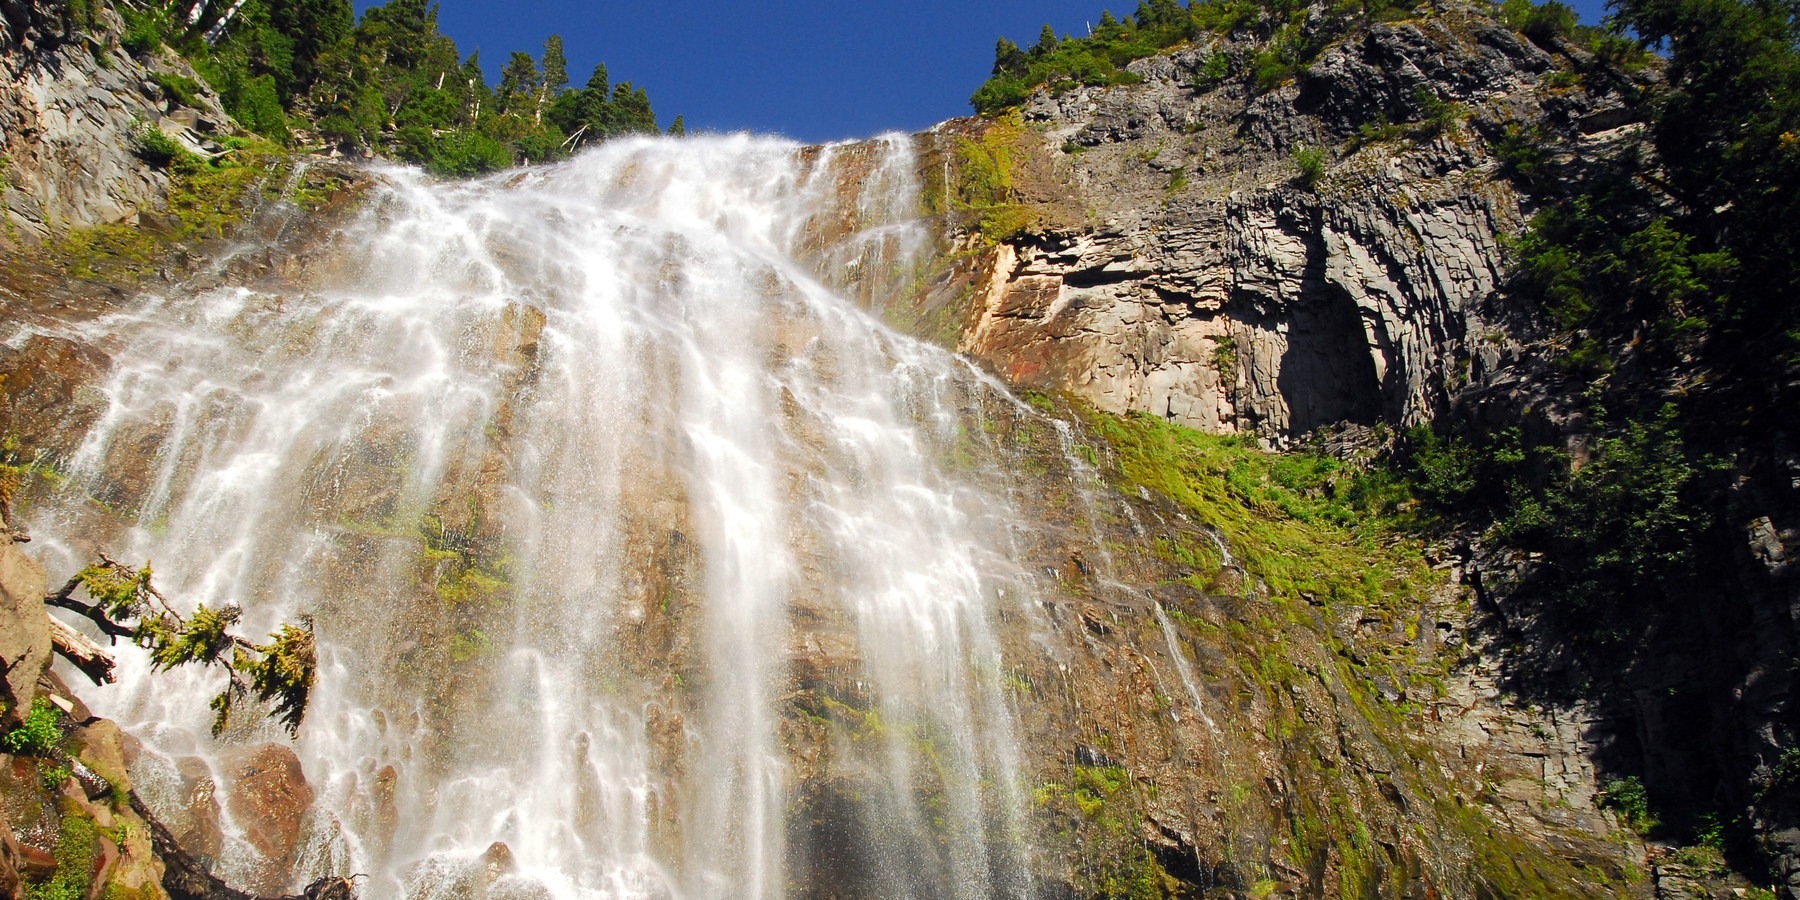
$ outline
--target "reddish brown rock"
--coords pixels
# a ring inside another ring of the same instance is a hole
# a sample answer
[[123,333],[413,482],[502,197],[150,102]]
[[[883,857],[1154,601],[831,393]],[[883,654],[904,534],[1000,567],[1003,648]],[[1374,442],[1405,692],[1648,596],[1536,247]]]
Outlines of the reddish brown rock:
[[239,751],[226,761],[227,806],[246,838],[264,860],[248,888],[256,893],[282,894],[292,878],[306,834],[315,796],[292,749],[276,744],[266,744]]
[[198,861],[207,865],[220,854],[223,844],[220,804],[216,795],[216,783],[205,762],[197,757],[185,757],[176,762],[181,784],[179,809],[164,819],[179,845]]
[[0,656],[6,671],[4,684],[6,709],[5,715],[11,718],[28,709],[36,693],[37,681],[50,661],[51,645],[46,609],[43,600],[46,582],[45,571],[9,539],[0,538]]

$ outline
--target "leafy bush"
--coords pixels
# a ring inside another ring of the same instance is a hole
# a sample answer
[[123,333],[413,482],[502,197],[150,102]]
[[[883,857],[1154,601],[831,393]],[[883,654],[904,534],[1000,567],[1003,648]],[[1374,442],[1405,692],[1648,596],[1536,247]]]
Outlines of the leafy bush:
[[1256,53],[1251,62],[1251,70],[1254,82],[1258,89],[1264,91],[1272,90],[1293,77],[1298,73],[1300,67],[1278,48],[1271,48]]
[[1200,69],[1194,78],[1193,85],[1198,89],[1208,89],[1225,81],[1231,75],[1231,60],[1229,55],[1222,51],[1216,51],[1207,55],[1202,61]]
[[1452,436],[1440,436],[1427,427],[1419,426],[1408,432],[1407,440],[1410,463],[1415,473],[1415,491],[1421,500],[1442,509],[1450,509],[1463,502],[1478,486],[1478,461],[1475,449],[1466,442]]
[[435,174],[454,177],[465,177],[500,170],[513,164],[512,154],[500,140],[484,134],[471,132],[452,132],[436,139],[425,153],[413,159],[424,164],[427,169]]
[[203,87],[192,78],[176,74],[158,71],[152,73],[151,79],[163,89],[167,96],[180,105],[195,108],[203,105],[200,96]]
[[162,29],[153,20],[141,14],[133,15],[128,7],[120,7],[121,13],[125,16],[126,30],[121,38],[121,46],[135,56],[142,58],[152,54],[163,45]]
[[1415,106],[1419,109],[1419,113],[1414,131],[1415,136],[1426,139],[1434,139],[1448,130],[1460,119],[1464,111],[1462,107],[1441,98],[1429,88],[1420,85],[1415,94]]
[[1492,146],[1494,156],[1500,163],[1503,173],[1528,190],[1537,190],[1547,175],[1547,153],[1545,149],[1545,137],[1540,126],[1523,127],[1515,123],[1507,126],[1503,134]]
[[1642,781],[1634,775],[1607,781],[1602,786],[1601,806],[1615,811],[1626,825],[1641,834],[1647,832],[1658,823],[1650,813],[1648,793]]
[[193,154],[183,145],[157,127],[140,121],[133,131],[133,138],[137,145],[135,151],[139,157],[155,166],[168,167],[193,158]]
[[1302,146],[1295,151],[1291,159],[1297,171],[1296,180],[1300,186],[1308,190],[1314,190],[1323,175],[1326,157],[1324,149]]
[[1538,43],[1546,43],[1557,38],[1569,36],[1577,26],[1577,16],[1573,8],[1559,0],[1548,0],[1540,5],[1530,0],[1507,0],[1500,8],[1501,22]]
[[40,696],[34,702],[31,709],[19,726],[4,735],[0,735],[0,745],[10,754],[46,757],[57,751],[62,737],[59,711],[45,698]]

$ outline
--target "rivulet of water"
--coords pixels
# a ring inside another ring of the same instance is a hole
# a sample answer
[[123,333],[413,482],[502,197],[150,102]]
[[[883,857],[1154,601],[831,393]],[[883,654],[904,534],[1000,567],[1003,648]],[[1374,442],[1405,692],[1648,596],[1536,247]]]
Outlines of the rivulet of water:
[[[861,883],[888,896],[1020,896],[1027,891],[1022,791],[993,618],[1001,597],[1030,591],[1007,558],[1005,493],[968,476],[969,406],[990,389],[951,355],[889,332],[874,313],[925,246],[909,139],[808,150],[780,140],[738,136],[614,142],[568,163],[453,184],[383,168],[362,212],[293,275],[194,293],[171,291],[79,328],[113,355],[105,413],[69,464],[71,489],[32,523],[50,563],[72,571],[88,548],[74,530],[88,496],[114,496],[129,528],[106,548],[120,559],[153,561],[159,587],[182,605],[241,606],[250,636],[306,614],[316,623],[321,669],[312,707],[294,745],[316,797],[292,860],[272,862],[226,804],[218,872],[241,883],[274,876],[290,889],[324,872],[365,873],[364,897],[774,897],[812,892],[817,873],[854,864]],[[198,766],[224,781],[242,748],[284,736],[246,715],[217,741],[207,734],[217,672],[158,673],[127,651],[119,685],[92,693],[95,706],[144,740],[151,800],[179,806],[176,770]]]

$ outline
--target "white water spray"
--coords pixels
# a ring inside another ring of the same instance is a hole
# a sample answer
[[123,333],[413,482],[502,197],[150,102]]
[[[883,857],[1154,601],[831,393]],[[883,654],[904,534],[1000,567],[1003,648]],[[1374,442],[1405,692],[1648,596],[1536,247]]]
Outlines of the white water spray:
[[[840,851],[854,854],[866,886],[889,896],[1024,896],[1021,780],[991,618],[1007,572],[1006,504],[933,463],[960,439],[971,398],[991,390],[948,354],[893,334],[871,316],[925,244],[906,139],[808,153],[786,142],[740,137],[618,141],[569,163],[470,183],[435,183],[407,170],[384,170],[364,216],[336,237],[306,280],[163,296],[82,328],[115,350],[106,411],[70,464],[74,486],[118,499],[133,525],[107,549],[120,558],[154,561],[159,586],[186,605],[241,606],[250,635],[306,613],[317,620],[321,677],[296,749],[318,797],[296,865],[282,870],[227,818],[219,871],[232,879],[281,878],[289,890],[327,871],[369,873],[365,897],[780,897]],[[143,657],[126,654],[118,687],[96,692],[96,708],[144,738],[148,758],[224,771],[232,748],[280,737],[270,726],[243,721],[218,742],[206,736],[216,672],[150,673]],[[849,850],[797,831],[790,811],[807,807],[787,730],[830,718],[854,734],[835,773],[849,805],[830,825]],[[79,566],[83,500],[73,492],[31,523],[54,564]],[[488,885],[483,852],[503,841],[516,867]]]

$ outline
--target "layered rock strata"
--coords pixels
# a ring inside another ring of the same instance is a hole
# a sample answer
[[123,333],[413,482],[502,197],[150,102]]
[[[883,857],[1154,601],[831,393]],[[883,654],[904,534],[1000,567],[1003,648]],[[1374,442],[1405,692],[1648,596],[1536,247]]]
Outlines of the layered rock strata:
[[[186,63],[166,50],[143,60],[125,51],[118,43],[123,27],[109,4],[74,5],[42,0],[11,0],[0,7],[0,248],[34,243],[72,228],[135,222],[140,213],[161,204],[169,182],[163,171],[144,165],[137,155],[140,133],[155,127],[196,153],[218,149],[207,135],[227,133],[232,127],[213,94]],[[158,80],[159,75],[198,85],[191,99],[201,108],[183,107]]]
[[[1534,206],[1508,179],[1495,145],[1513,129],[1542,128],[1588,150],[1616,139],[1631,129],[1618,86],[1600,76],[1575,79],[1569,48],[1543,49],[1478,13],[1452,9],[1428,19],[1372,27],[1330,47],[1297,79],[1260,94],[1244,82],[1209,86],[1202,69],[1214,53],[1244,61],[1253,48],[1228,38],[1130,64],[1143,84],[1036,94],[1023,108],[1023,149],[1048,165],[1052,205],[1083,210],[1081,217],[1043,215],[1038,226],[994,249],[956,346],[1019,385],[1069,391],[1111,412],[1143,411],[1211,432],[1250,432],[1278,442],[1336,423],[1416,423],[1442,411],[1461,390],[1504,369],[1519,346],[1497,301],[1505,283],[1505,240],[1520,230]],[[1320,153],[1319,171],[1303,175],[1295,159]]]

